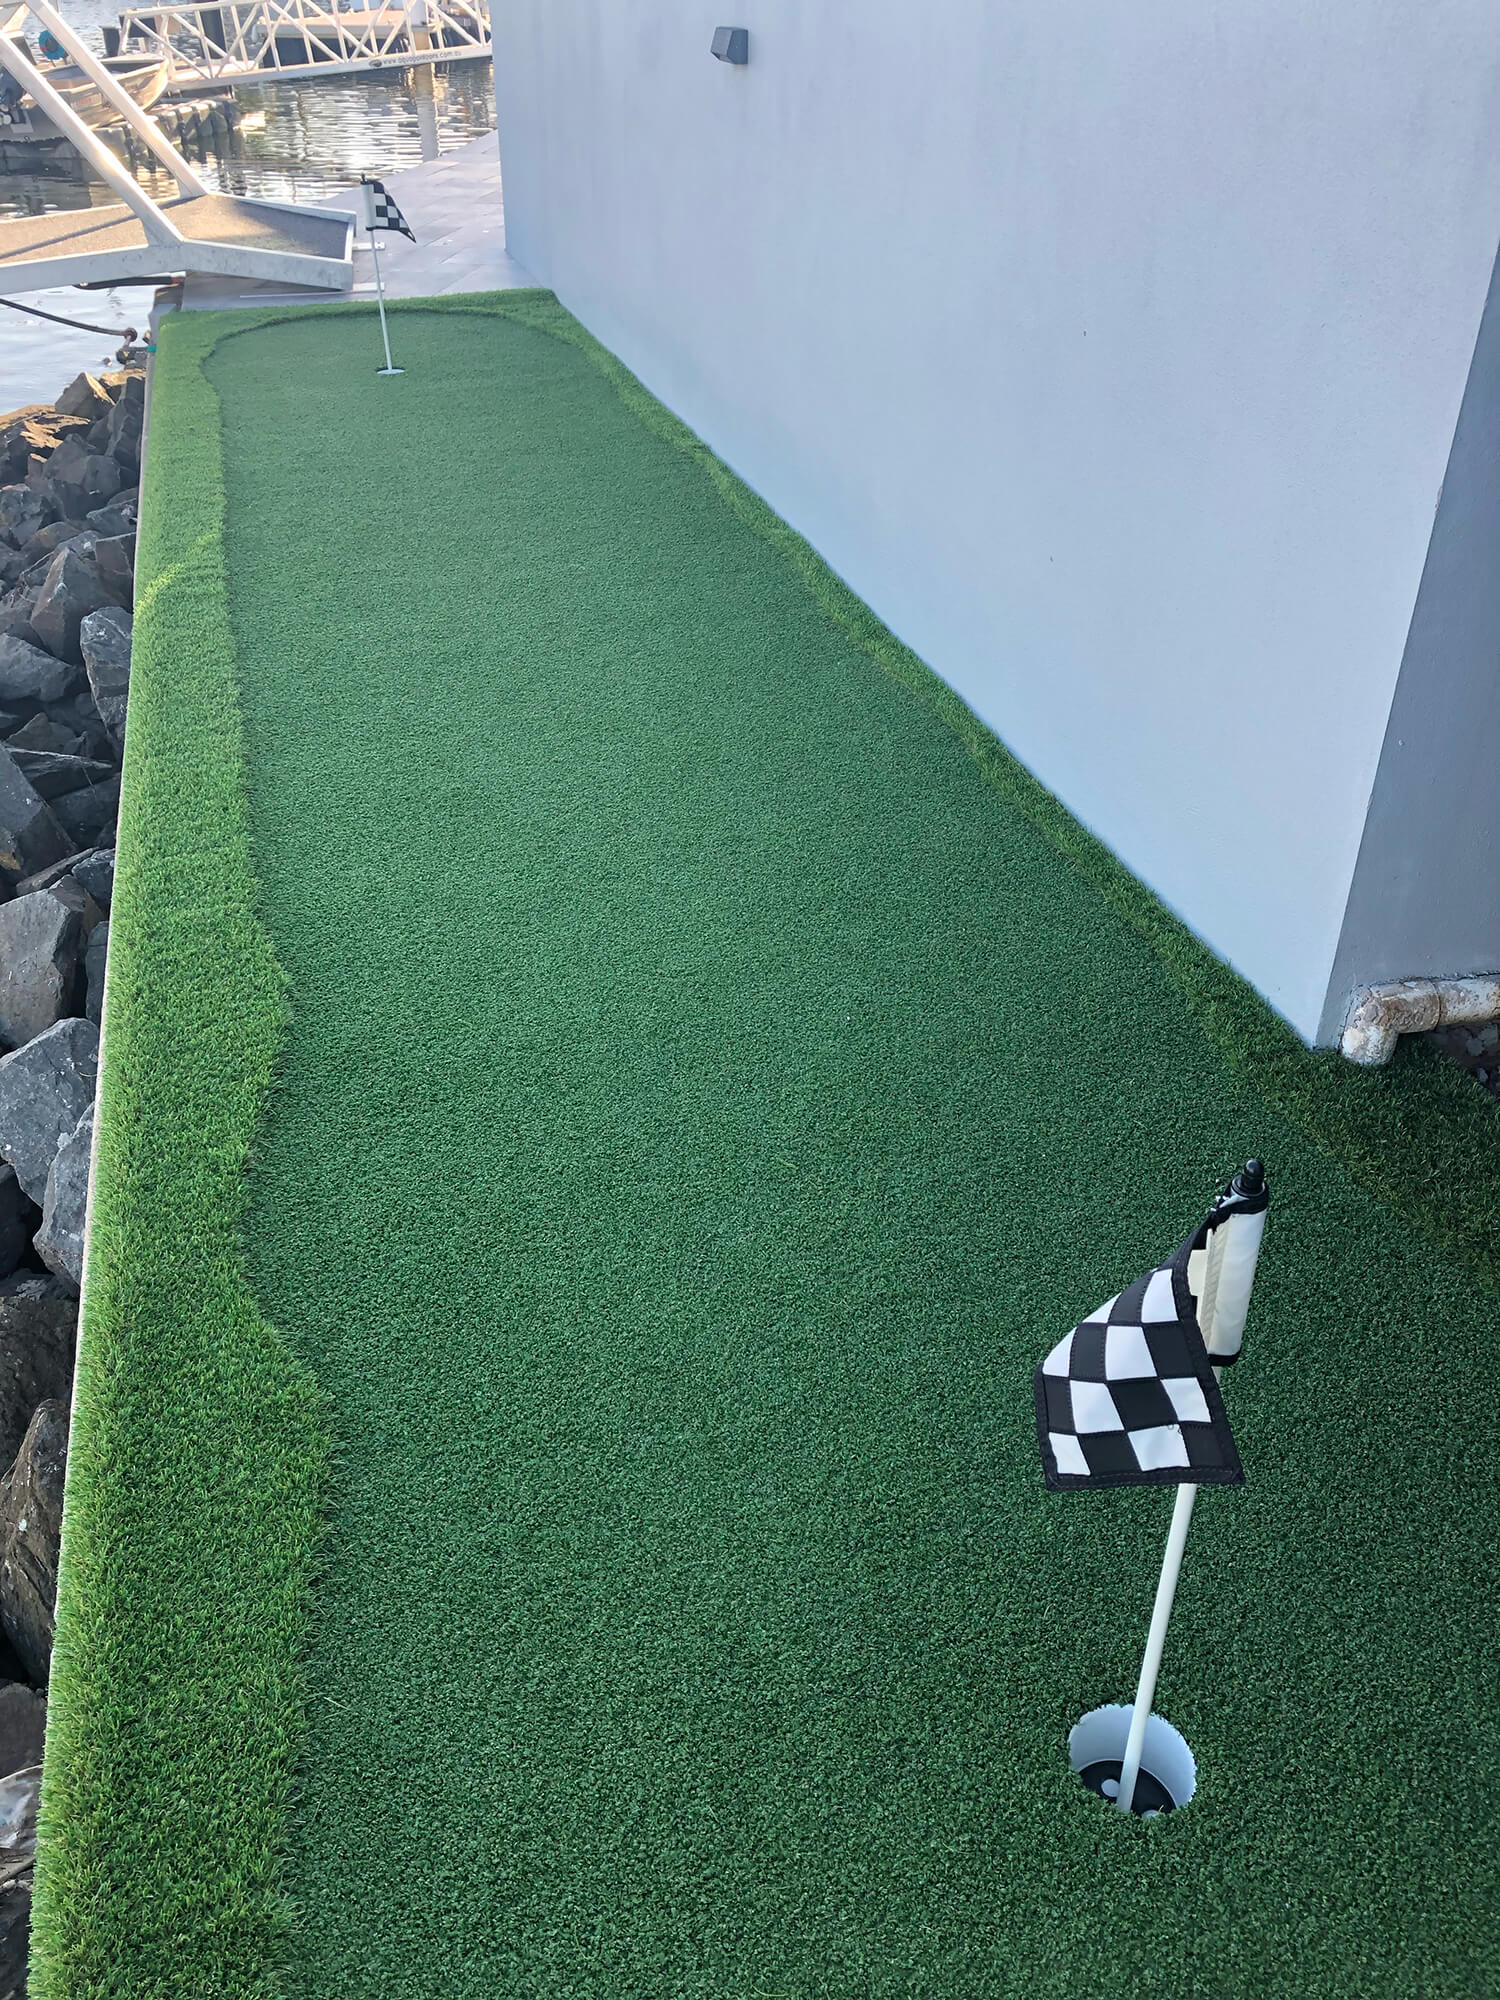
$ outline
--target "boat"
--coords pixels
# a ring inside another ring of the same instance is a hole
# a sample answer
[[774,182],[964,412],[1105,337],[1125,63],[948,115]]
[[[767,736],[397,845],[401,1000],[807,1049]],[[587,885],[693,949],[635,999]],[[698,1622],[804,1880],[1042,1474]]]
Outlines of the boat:
[[[36,150],[66,147],[69,143],[52,119],[8,74],[0,75],[0,166],[12,150],[34,156]],[[91,129],[99,130],[121,122],[119,113],[96,84],[79,65],[64,59],[38,62],[37,70]],[[162,95],[170,81],[171,65],[167,57],[148,59],[132,56],[105,59],[104,65],[141,109],[149,109]]]

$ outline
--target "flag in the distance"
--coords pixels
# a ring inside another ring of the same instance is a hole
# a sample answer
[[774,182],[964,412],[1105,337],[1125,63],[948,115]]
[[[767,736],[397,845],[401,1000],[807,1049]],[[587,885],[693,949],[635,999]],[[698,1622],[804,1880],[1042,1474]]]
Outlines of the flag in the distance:
[[415,244],[416,238],[395,200],[379,180],[362,176],[360,186],[363,209],[362,219],[367,230],[383,229],[403,234]]
[[385,362],[385,366],[375,372],[386,377],[400,376],[405,371],[394,364],[391,354],[379,253],[375,235],[377,229],[403,233],[414,245],[416,240],[397,204],[379,180],[362,175],[359,188],[360,216],[368,233]]

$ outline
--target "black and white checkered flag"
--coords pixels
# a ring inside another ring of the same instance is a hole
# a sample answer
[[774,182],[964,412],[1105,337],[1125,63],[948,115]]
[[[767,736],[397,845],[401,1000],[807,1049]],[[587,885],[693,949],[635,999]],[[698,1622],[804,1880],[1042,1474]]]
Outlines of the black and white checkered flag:
[[1203,1224],[1167,1259],[1073,1328],[1049,1353],[1034,1374],[1036,1417],[1046,1485],[1053,1490],[1172,1484],[1177,1490],[1135,1696],[1122,1734],[1123,1707],[1108,1703],[1081,1719],[1069,1741],[1088,1736],[1088,1757],[1074,1765],[1085,1783],[1125,1812],[1170,1810],[1191,1795],[1191,1756],[1187,1751],[1187,1790],[1146,1757],[1149,1726],[1158,1723],[1157,1757],[1173,1733],[1151,1710],[1192,1512],[1200,1484],[1240,1484],[1244,1476],[1219,1390],[1217,1372],[1239,1356],[1270,1201],[1263,1162],[1251,1158],[1226,1187]]
[[382,229],[403,234],[415,244],[416,238],[394,199],[379,180],[363,176],[360,183],[364,208],[363,219],[367,230]]
[[1204,1223],[1170,1257],[1081,1322],[1052,1349],[1034,1375],[1038,1432],[1046,1484],[1053,1490],[1156,1484],[1241,1483],[1244,1476],[1214,1372],[1238,1356],[1243,1310],[1232,1338],[1216,1337],[1211,1357],[1199,1319],[1200,1293],[1212,1272],[1216,1290],[1219,1262],[1207,1255],[1208,1244],[1232,1216],[1263,1213],[1265,1198],[1228,1188]]

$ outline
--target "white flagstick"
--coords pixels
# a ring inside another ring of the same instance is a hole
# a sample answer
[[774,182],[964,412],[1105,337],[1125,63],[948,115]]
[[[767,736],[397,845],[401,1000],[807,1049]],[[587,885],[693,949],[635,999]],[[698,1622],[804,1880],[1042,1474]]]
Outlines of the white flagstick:
[[1131,1811],[1169,1621],[1189,1527],[1198,1491],[1197,1484],[1183,1484],[1178,1487],[1127,1739],[1116,1802],[1121,1812]]
[[368,233],[374,268],[380,324],[385,355],[385,367],[377,370],[377,374],[389,376],[402,374],[404,370],[393,365],[388,335],[383,293],[383,285],[374,228],[371,222]]
[[399,375],[405,371],[393,365],[388,335],[383,292],[383,283],[375,232],[375,198],[373,185],[363,178],[357,190],[361,216],[365,223],[373,262],[380,324],[386,365],[375,372],[386,376]]
[[[1198,1319],[1209,1355],[1231,1359],[1239,1353],[1267,1213],[1263,1206],[1257,1212],[1230,1216],[1211,1234]],[[1116,1802],[1120,1812],[1131,1812],[1169,1621],[1198,1488],[1195,1482],[1178,1487],[1127,1739]],[[1245,1199],[1263,1193],[1264,1169],[1252,1160],[1231,1184],[1231,1194]],[[1215,1379],[1222,1379],[1222,1369],[1215,1367]]]

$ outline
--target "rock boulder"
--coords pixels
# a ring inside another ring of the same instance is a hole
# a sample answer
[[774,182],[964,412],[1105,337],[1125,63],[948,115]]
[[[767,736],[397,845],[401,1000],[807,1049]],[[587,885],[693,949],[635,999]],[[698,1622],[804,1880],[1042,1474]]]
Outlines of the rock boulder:
[[123,743],[128,696],[133,624],[131,612],[111,605],[94,611],[84,619],[80,628],[80,644],[94,703],[106,728],[117,743]]
[[0,1154],[14,1170],[23,1192],[39,1206],[44,1201],[50,1169],[60,1146],[92,1104],[96,1087],[99,1037],[96,1025],[84,1019],[71,1018],[61,1021],[24,1046],[0,1059]]
[[51,495],[22,482],[0,488],[0,532],[18,550],[43,529],[57,519],[59,510]]
[[65,440],[47,462],[45,473],[37,483],[39,490],[50,492],[61,515],[81,521],[88,512],[106,505],[125,483],[119,465],[113,457],[89,450],[86,443],[75,436]]
[[88,936],[84,959],[86,984],[85,1016],[97,1026],[102,1025],[102,1011],[107,960],[109,925],[107,920],[98,924]]
[[101,536],[95,543],[93,558],[102,583],[115,592],[121,604],[127,606],[133,604],[135,538],[133,533],[122,533],[115,536]]
[[118,753],[99,716],[85,678],[82,688],[62,702],[53,702],[46,705],[48,715],[66,735],[82,740],[74,745],[75,749],[96,758],[116,759]]
[[26,2000],[32,1880],[31,1869],[0,1870],[0,2000]]
[[6,734],[5,743],[13,754],[22,749],[61,752],[65,750],[68,738],[45,713],[35,713],[23,725]]
[[[12,1168],[0,1165],[0,1271],[9,1277],[29,1248],[32,1236],[38,1223],[36,1207],[21,1191]],[[5,1457],[5,1446],[0,1440],[0,1463]],[[4,1384],[0,1382],[0,1402],[4,1395]],[[0,1357],[0,1367],[6,1365]]]
[[53,405],[31,405],[0,418],[0,482],[8,483],[25,479],[34,458],[47,458],[68,437],[88,430],[91,419],[59,413]]
[[84,1232],[93,1130],[92,1105],[59,1149],[49,1175],[43,1207],[43,1223],[35,1238],[35,1249],[60,1282],[76,1296],[81,1289]]
[[31,1859],[35,1852],[38,1809],[42,1771],[40,1760],[35,1760],[0,1778],[0,1866]]
[[106,506],[92,511],[85,519],[85,526],[101,539],[126,537],[134,538],[136,530],[133,496],[127,503],[123,495],[117,497]]
[[39,647],[40,642],[30,621],[30,612],[33,606],[35,593],[23,590],[8,593],[0,606],[0,635],[13,636],[32,646]]
[[114,407],[114,400],[105,384],[91,374],[84,372],[75,377],[58,397],[54,407],[62,415],[93,420],[108,416]]
[[139,475],[141,441],[144,416],[144,377],[140,375],[127,376],[109,416],[109,453],[126,474],[133,478]]
[[104,912],[85,888],[71,873],[63,873],[50,887],[50,893],[79,915],[85,939],[91,935],[96,926],[104,923]]
[[33,893],[52,887],[61,880],[71,875],[74,865],[88,858],[94,850],[80,850],[17,882],[15,893],[19,896]]
[[114,877],[115,853],[111,847],[91,851],[74,862],[71,872],[104,912],[108,912],[111,904]]
[[32,701],[48,702],[62,700],[77,687],[79,679],[78,667],[65,662],[11,634],[0,634],[0,703]]
[[102,845],[113,841],[119,804],[120,782],[118,775],[112,775],[102,781],[58,796],[52,803],[52,810],[74,847]]
[[41,797],[50,801],[84,786],[97,786],[109,782],[115,775],[112,764],[66,751],[31,748],[16,744],[12,738],[8,745],[19,768]]
[[90,842],[70,841],[54,814],[29,783],[8,749],[0,744],[0,870],[13,881],[36,872]]
[[113,593],[105,586],[92,562],[74,545],[65,545],[56,552],[46,570],[30,620],[47,649],[60,659],[76,664],[84,663],[78,635],[85,617],[115,600]]
[[30,1868],[0,1871],[0,1948],[0,2000],[26,2000],[32,1879]]
[[39,589],[51,557],[64,545],[77,544],[82,553],[89,554],[98,538],[96,533],[81,522],[66,518],[60,518],[43,527],[21,546],[19,553],[28,578],[37,571],[34,587]]
[[0,1771],[7,1775],[41,1764],[46,1715],[46,1699],[33,1689],[18,1682],[0,1683]]
[[68,1410],[60,1400],[48,1399],[36,1409],[11,1470],[0,1486],[0,1622],[29,1678],[40,1688],[48,1682],[53,1637],[58,1555],[68,1434]]
[[0,1036],[15,1049],[39,1035],[72,1011],[84,938],[81,913],[50,889],[0,904]]
[[78,1312],[77,1298],[66,1296],[57,1282],[36,1277],[19,1290],[0,1297],[0,1463],[10,1464],[19,1449],[34,1410],[50,1398],[67,1405],[71,1397]]

